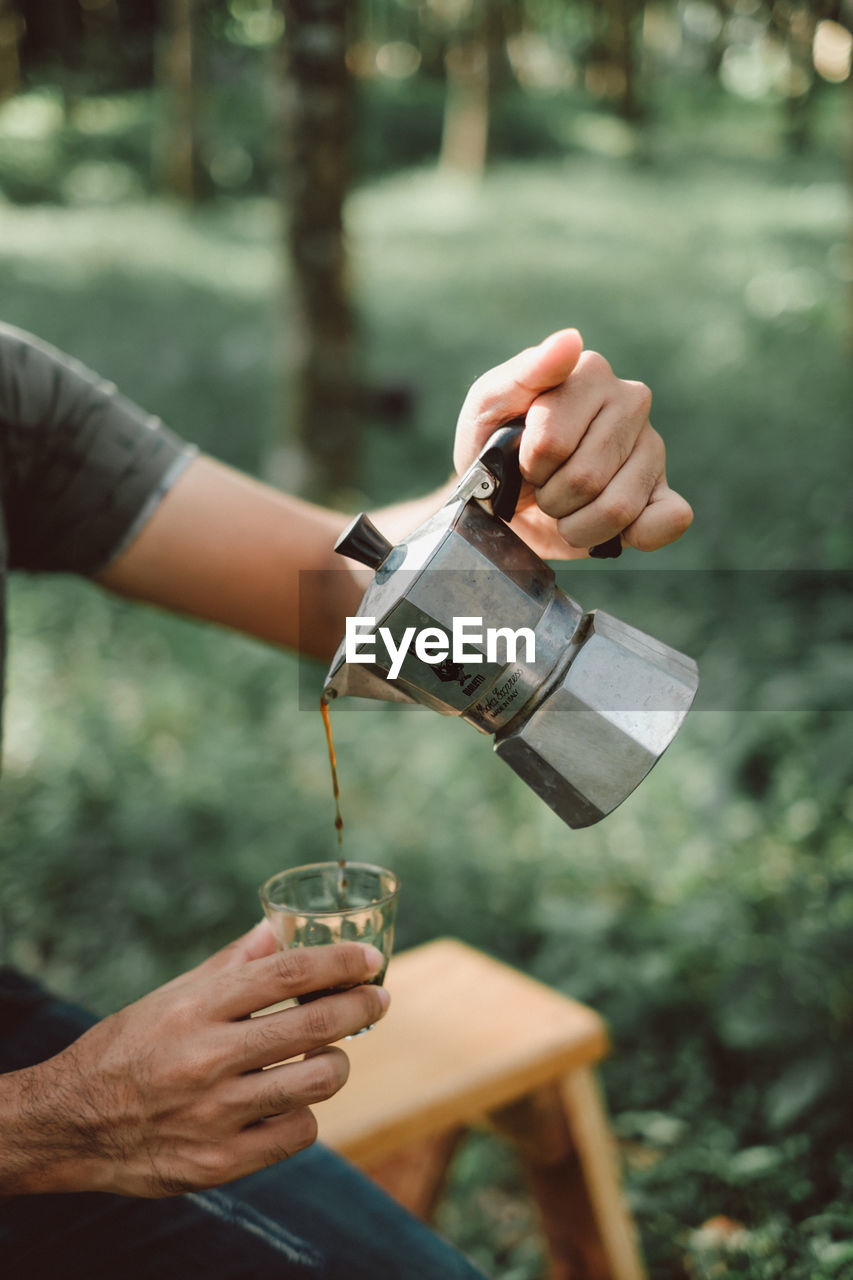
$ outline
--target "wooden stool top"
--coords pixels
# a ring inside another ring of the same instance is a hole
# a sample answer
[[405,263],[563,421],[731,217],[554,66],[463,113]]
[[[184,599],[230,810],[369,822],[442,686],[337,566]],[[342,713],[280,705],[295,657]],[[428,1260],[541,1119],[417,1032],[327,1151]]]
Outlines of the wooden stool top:
[[488,1111],[504,1106],[581,1065],[599,1060],[608,1050],[607,1034],[601,1018],[592,1010],[454,939],[439,939],[393,958],[386,981],[393,1000],[388,1014],[372,1031],[345,1044],[352,1066],[349,1082],[336,1096],[315,1106],[321,1140],[360,1164],[379,1160],[406,1144],[474,1120]]

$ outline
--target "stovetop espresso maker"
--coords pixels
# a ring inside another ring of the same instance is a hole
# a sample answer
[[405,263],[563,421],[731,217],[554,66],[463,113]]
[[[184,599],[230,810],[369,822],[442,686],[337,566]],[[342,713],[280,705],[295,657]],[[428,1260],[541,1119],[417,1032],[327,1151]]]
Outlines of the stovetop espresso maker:
[[[509,527],[522,484],[517,455],[522,428],[518,420],[495,432],[442,508],[394,547],[364,514],[358,516],[339,537],[335,550],[372,568],[376,575],[361,601],[352,632],[339,646],[324,684],[326,701],[341,695],[419,703],[447,715],[457,715],[493,738],[495,752],[571,827],[591,826],[618,806],[644,778],[678,731],[699,686],[696,664],[690,658],[603,611],[588,612],[556,586],[554,572]],[[454,624],[461,640],[453,652]]]

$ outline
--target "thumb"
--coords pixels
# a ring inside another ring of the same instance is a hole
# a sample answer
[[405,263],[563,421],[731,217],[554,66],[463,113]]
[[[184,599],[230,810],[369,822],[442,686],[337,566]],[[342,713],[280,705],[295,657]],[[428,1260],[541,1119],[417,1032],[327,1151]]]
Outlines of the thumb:
[[575,329],[564,329],[552,334],[536,346],[528,348],[481,376],[472,386],[464,403],[458,420],[454,460],[457,471],[461,474],[470,464],[493,431],[512,418],[525,413],[540,394],[561,384],[573,371],[584,348],[580,333]]

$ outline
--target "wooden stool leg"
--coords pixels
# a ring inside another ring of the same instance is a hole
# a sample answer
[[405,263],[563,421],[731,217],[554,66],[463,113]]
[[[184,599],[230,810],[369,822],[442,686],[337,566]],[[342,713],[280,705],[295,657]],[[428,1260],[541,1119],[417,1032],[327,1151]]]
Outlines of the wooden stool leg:
[[636,1230],[622,1196],[618,1160],[597,1075],[590,1067],[581,1067],[565,1076],[560,1084],[560,1093],[573,1144],[584,1172],[584,1179],[612,1280],[644,1280],[646,1273],[637,1247]]
[[581,1163],[572,1143],[558,1087],[552,1086],[529,1095],[508,1107],[489,1115],[488,1121],[501,1135],[510,1140],[518,1153],[538,1208],[550,1260],[548,1280],[610,1280],[606,1255],[602,1247]]
[[634,1243],[630,1220],[622,1204],[618,1175],[607,1123],[593,1073],[584,1067],[571,1073],[559,1086],[547,1087],[488,1117],[491,1124],[512,1141],[519,1153],[540,1211],[551,1262],[548,1280],[642,1280],[645,1274]]
[[365,1171],[380,1187],[411,1212],[423,1220],[430,1220],[441,1194],[450,1162],[465,1131],[461,1128],[455,1128],[448,1132],[416,1142],[377,1163],[365,1166]]

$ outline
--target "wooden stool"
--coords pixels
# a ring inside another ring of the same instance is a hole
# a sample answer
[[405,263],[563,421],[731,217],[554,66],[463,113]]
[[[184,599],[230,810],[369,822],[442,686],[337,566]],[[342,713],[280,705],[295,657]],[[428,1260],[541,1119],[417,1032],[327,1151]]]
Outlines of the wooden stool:
[[386,981],[393,998],[389,1014],[369,1033],[347,1043],[352,1066],[348,1085],[334,1097],[315,1107],[321,1140],[363,1168],[399,1200],[423,1218],[431,1215],[457,1141],[465,1129],[485,1122],[513,1141],[533,1186],[552,1262],[550,1280],[642,1280],[644,1274],[630,1217],[622,1201],[614,1146],[592,1065],[608,1052],[607,1032],[597,1013],[458,941],[443,938],[394,957]]

